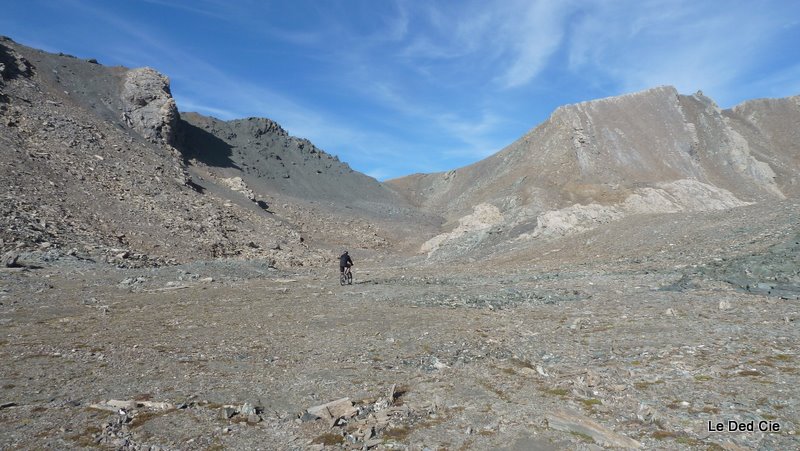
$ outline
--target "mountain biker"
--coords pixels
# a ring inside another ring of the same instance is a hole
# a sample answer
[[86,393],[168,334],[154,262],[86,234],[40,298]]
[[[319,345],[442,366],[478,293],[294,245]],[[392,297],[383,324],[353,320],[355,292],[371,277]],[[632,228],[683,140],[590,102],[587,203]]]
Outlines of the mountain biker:
[[345,250],[339,258],[340,266],[340,273],[344,273],[346,268],[350,269],[349,268],[354,264],[350,256],[349,255],[347,250]]

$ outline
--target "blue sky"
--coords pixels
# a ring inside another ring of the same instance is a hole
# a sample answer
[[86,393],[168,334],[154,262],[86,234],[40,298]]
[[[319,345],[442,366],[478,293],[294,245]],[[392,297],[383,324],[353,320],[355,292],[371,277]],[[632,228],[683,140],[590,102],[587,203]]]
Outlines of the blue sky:
[[5,0],[0,17],[0,32],[25,45],[99,60],[103,65],[151,66],[169,76],[180,111],[196,111],[223,119],[262,116],[276,120],[293,135],[308,138],[323,150],[337,155],[356,169],[382,180],[415,172],[442,171],[466,165],[498,151],[547,118],[560,105],[627,93],[668,83],[687,95],[701,89],[725,108],[751,98],[800,95],[800,1],[758,0],[464,0],[460,1],[346,0],[239,1],[235,0]]

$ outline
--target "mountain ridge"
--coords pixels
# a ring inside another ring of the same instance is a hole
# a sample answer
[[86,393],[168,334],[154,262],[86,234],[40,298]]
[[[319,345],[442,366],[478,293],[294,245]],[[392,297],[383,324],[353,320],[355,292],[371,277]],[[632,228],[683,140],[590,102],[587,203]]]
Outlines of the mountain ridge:
[[[448,221],[442,232],[420,249],[430,255],[446,242],[473,241],[466,249],[475,250],[485,240],[492,246],[488,231],[514,241],[521,236],[545,237],[555,230],[561,235],[590,229],[601,223],[631,214],[726,208],[766,200],[797,196],[800,192],[798,142],[793,140],[800,117],[797,97],[755,100],[724,111],[702,93],[681,96],[674,87],[666,86],[624,95],[560,106],[549,118],[497,153],[471,165],[446,172],[413,175],[387,181],[411,203],[424,210],[441,211]],[[476,221],[477,206],[491,206],[498,210],[491,222]],[[747,117],[757,117],[770,127],[760,126]],[[464,221],[477,225],[470,230],[463,228]]]
[[[724,110],[704,94],[682,95],[670,86],[561,106],[544,121],[494,155],[464,167],[434,174],[414,174],[382,183],[351,168],[306,139],[290,136],[278,123],[266,118],[246,118],[227,121],[179,110],[170,92],[169,79],[151,68],[126,69],[35,50],[6,39],[0,42],[2,52],[4,140],[9,157],[24,150],[30,159],[22,172],[5,165],[5,178],[16,181],[23,172],[33,177],[13,189],[41,199],[40,191],[56,199],[60,194],[47,186],[63,174],[74,174],[75,181],[65,181],[67,215],[83,216],[82,227],[97,235],[108,249],[140,246],[144,254],[161,253],[186,259],[198,256],[283,257],[288,264],[321,263],[325,254],[354,242],[366,249],[409,251],[455,259],[474,251],[491,253],[499,242],[525,243],[577,233],[632,215],[725,209],[799,195],[800,95],[781,99],[755,99]],[[58,241],[57,236],[23,233],[39,214],[34,203],[5,209],[31,211],[24,224],[9,224],[2,248],[36,246]],[[84,194],[98,190],[110,204],[106,209],[85,211]],[[134,208],[147,208],[147,231],[136,230],[130,197],[137,199]],[[59,215],[47,214],[49,224],[58,224],[74,243],[81,241]],[[177,221],[182,232],[175,234],[176,211],[187,211],[186,203],[196,205]]]

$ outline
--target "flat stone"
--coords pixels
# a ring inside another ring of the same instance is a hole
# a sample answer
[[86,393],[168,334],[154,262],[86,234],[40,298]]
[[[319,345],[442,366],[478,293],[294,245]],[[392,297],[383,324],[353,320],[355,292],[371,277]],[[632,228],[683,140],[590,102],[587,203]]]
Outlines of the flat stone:
[[314,415],[319,418],[329,419],[348,418],[355,416],[359,410],[354,407],[349,397],[346,397],[307,409],[307,413]]
[[592,438],[597,443],[604,446],[632,449],[637,449],[641,448],[641,444],[637,441],[617,433],[610,429],[597,423],[591,419],[581,414],[571,410],[561,409],[546,416],[547,422],[549,427],[556,430],[573,433],[582,434]]

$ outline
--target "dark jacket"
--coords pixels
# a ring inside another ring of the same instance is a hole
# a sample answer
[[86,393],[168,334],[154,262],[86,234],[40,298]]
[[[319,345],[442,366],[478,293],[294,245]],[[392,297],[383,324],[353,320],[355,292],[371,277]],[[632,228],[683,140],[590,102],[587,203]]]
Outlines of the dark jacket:
[[340,256],[340,267],[345,267],[352,266],[353,262],[349,254],[345,253]]

